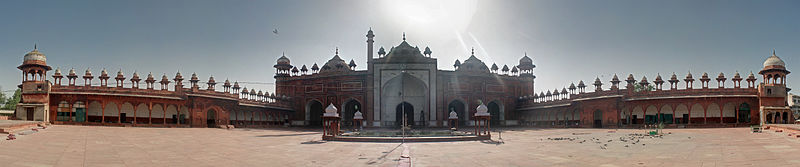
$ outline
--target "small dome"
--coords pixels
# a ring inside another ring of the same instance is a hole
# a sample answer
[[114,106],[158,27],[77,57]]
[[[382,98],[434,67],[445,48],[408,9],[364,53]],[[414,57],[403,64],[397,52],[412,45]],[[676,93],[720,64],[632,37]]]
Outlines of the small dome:
[[476,111],[475,116],[490,116],[490,113],[488,113],[488,108],[485,104],[481,103],[476,109],[477,113]]
[[284,64],[288,65],[290,64],[290,60],[286,57],[285,58],[285,54],[284,54],[277,60],[277,64]]
[[210,76],[209,81],[208,79],[208,83],[213,84],[217,83],[215,81],[215,80],[213,76]]
[[501,71],[506,72],[510,71],[509,70],[508,66],[506,65],[504,65],[502,69],[501,70]]
[[774,49],[773,52],[771,56],[767,58],[763,64],[764,67],[766,68],[772,66],[776,66],[785,67],[785,63],[783,60],[776,56]]
[[57,68],[55,71],[54,75],[61,75],[61,71],[60,68]]
[[90,69],[86,68],[88,69],[85,71],[85,76],[92,76],[92,71],[91,73]]
[[308,69],[306,65],[303,65],[301,69],[299,69],[303,72],[309,71],[308,70]]
[[533,66],[533,62],[531,58],[527,56],[527,53],[525,53],[524,57],[522,57],[519,61],[519,65],[516,67],[518,67],[522,70],[530,70],[536,67],[535,66],[534,64]]
[[602,85],[602,83],[599,78],[600,77],[597,77],[594,83],[592,84],[596,86]]
[[199,79],[196,73],[193,73],[190,79],[192,81],[199,81]]
[[425,55],[430,55],[432,52],[429,47],[426,47],[423,53]]
[[576,88],[574,83],[571,83],[569,87],[570,91],[571,90],[577,89]]
[[120,70],[119,70],[117,74],[117,76],[124,76],[123,72]]
[[364,118],[363,119],[363,115],[360,111],[356,111],[358,112],[354,113],[354,115],[353,119],[358,120],[363,120]]
[[325,112],[323,116],[336,117],[338,117],[338,109],[332,104],[330,104],[325,110]]
[[25,54],[24,58],[23,65],[36,65],[47,66],[46,68],[49,70],[50,68],[46,63],[46,57],[43,53],[39,52],[37,46],[35,46],[33,50]]
[[311,70],[315,71],[319,70],[319,68],[317,64],[315,63],[314,63],[311,68]]
[[451,111],[449,114],[448,120],[449,119],[458,119],[457,113],[455,111]]
[[354,60],[352,58],[348,65],[350,67],[356,67],[357,66]]
[[380,47],[378,52],[376,52],[380,55],[385,55],[386,53],[385,49],[382,47]]

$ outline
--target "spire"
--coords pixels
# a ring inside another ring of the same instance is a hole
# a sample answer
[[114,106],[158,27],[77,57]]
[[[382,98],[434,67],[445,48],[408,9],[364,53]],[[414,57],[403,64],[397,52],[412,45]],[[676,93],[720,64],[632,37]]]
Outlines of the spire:
[[471,55],[474,56],[475,52],[474,47],[472,47],[471,50]]
[[34,50],[38,50],[38,45],[39,44],[35,43],[34,48]]

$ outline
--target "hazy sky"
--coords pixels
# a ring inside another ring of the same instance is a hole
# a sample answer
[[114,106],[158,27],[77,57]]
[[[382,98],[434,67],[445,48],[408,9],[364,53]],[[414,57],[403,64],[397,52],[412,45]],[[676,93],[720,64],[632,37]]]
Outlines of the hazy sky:
[[[638,81],[644,74],[651,82],[659,72],[666,79],[675,71],[681,79],[690,70],[696,78],[705,72],[714,77],[723,71],[730,79],[737,70],[745,77],[752,71],[756,74],[774,47],[789,71],[799,71],[800,55],[800,1],[762,1],[740,0],[708,1],[649,1],[633,0],[599,1],[592,0],[512,1],[507,0],[397,1],[346,0],[292,1],[152,0],[76,1],[0,0],[0,83],[4,91],[14,89],[21,81],[21,72],[15,68],[21,64],[23,56],[37,43],[53,68],[61,68],[64,74],[73,66],[80,76],[90,67],[96,77],[104,67],[113,75],[121,68],[128,78],[136,70],[143,78],[151,71],[159,78],[166,73],[171,80],[179,69],[186,78],[195,71],[204,82],[212,74],[218,82],[229,78],[233,81],[272,83],[275,61],[284,51],[294,66],[322,64],[333,56],[335,47],[340,48],[340,56],[348,61],[353,58],[359,65],[358,69],[366,69],[366,32],[371,26],[375,33],[375,52],[381,45],[387,49],[400,43],[402,33],[406,32],[409,43],[423,48],[429,45],[441,69],[452,70],[453,61],[469,58],[469,48],[475,47],[477,56],[489,65],[516,65],[525,51],[535,61],[536,92],[561,88],[580,80],[591,82],[597,77],[604,81],[606,90],[613,73],[623,78],[632,72]],[[249,88],[272,90],[272,84],[243,84]],[[800,81],[800,76],[790,74],[787,81],[790,87]],[[271,33],[276,27],[279,31],[278,35]]]

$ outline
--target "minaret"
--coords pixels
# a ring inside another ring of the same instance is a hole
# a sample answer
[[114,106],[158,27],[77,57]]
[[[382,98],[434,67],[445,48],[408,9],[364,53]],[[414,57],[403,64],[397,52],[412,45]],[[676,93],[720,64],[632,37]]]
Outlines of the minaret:
[[370,28],[367,33],[366,38],[367,36],[367,55],[368,57],[367,62],[370,62],[373,58],[373,45],[374,41],[373,39],[375,35],[374,35],[372,30]]
[[33,50],[25,54],[23,64],[17,67],[17,68],[22,71],[23,77],[22,83],[17,87],[21,88],[22,95],[21,100],[17,106],[13,117],[18,119],[32,121],[56,121],[50,118],[49,95],[51,83],[46,79],[47,73],[52,68],[46,64],[46,58],[44,54],[38,51],[38,47],[35,45]]

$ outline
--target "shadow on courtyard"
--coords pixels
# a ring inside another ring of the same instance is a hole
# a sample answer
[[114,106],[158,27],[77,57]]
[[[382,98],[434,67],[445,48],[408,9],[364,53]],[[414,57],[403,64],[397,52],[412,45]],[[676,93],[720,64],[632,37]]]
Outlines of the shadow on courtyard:
[[281,137],[292,136],[296,136],[313,135],[320,135],[321,133],[322,132],[319,132],[315,133],[304,133],[288,134],[272,135],[260,135],[255,137]]
[[321,144],[326,143],[326,141],[318,140],[310,140],[312,141],[301,142],[301,144]]
[[374,160],[371,160],[366,163],[368,165],[372,165],[376,163],[378,163],[378,161],[383,161],[387,156],[398,148],[404,144],[402,142],[395,147],[390,150],[383,152],[382,151],[383,155]]

